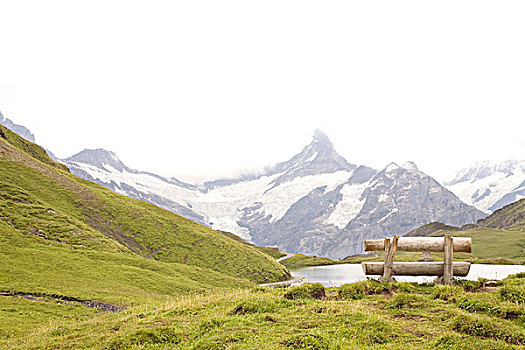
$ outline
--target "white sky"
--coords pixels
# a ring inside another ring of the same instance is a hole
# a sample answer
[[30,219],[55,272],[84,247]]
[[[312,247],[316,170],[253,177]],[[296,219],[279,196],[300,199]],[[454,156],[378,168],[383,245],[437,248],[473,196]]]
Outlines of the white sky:
[[64,158],[88,147],[114,150],[127,165],[192,182],[230,175],[287,159],[307,145],[315,128],[320,128],[330,137],[339,153],[352,163],[381,168],[391,161],[415,160],[421,170],[442,180],[457,169],[483,159],[525,158],[525,1],[247,1],[0,1],[0,110],[5,116],[33,130],[39,143]]

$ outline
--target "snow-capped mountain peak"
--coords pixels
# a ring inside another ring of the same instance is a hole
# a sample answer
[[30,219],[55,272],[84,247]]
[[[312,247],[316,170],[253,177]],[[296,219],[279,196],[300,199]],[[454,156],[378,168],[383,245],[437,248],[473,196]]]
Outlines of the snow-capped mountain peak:
[[317,141],[320,143],[325,145],[331,148],[333,148],[333,144],[332,143],[328,137],[322,130],[318,129],[317,128],[314,132],[313,136],[314,142]]
[[422,224],[437,221],[458,225],[474,222],[484,214],[462,203],[457,197],[430,177],[421,172],[410,162],[400,166],[392,162],[379,172],[369,167],[350,164],[335,149],[329,138],[321,130],[316,130],[310,143],[291,159],[273,166],[261,174],[248,175],[235,179],[219,180],[201,185],[186,184],[174,178],[169,179],[150,173],[131,169],[124,164],[115,153],[103,149],[85,150],[65,160],[61,160],[76,175],[103,185],[118,193],[149,202],[216,229],[232,232],[259,245],[276,245],[289,252],[316,254],[338,258],[361,252],[363,239],[384,237],[395,233],[403,234]]
[[478,162],[470,168],[465,168],[458,171],[455,175],[452,180],[445,183],[448,189],[452,191],[466,203],[474,206],[486,212],[492,212],[508,204],[525,197],[525,161],[509,160],[499,162],[488,161]]
[[384,168],[383,172],[388,173],[390,173],[396,170],[400,169],[399,164],[398,166],[395,162],[391,162]]
[[349,163],[341,156],[337,152],[334,148],[332,143],[326,135],[321,130],[317,129],[314,133],[312,142],[309,144],[299,153],[286,162],[280,163],[270,169],[266,174],[268,176],[280,174],[273,182],[276,185],[301,177],[345,171],[350,172],[354,170],[357,166]]
[[444,183],[448,186],[451,186],[463,182],[481,180],[497,173],[500,173],[508,176],[512,176],[516,170],[520,170],[521,172],[525,172],[525,161],[510,160],[506,160],[501,162],[485,161],[478,162],[470,168],[464,168],[458,171],[452,179]]
[[404,163],[402,167],[405,169],[410,170],[417,171],[419,170],[417,166],[414,162],[410,161],[406,161],[408,162]]
[[68,162],[73,162],[87,164],[94,166],[100,169],[109,170],[108,166],[121,172],[125,170],[132,172],[119,158],[115,152],[110,151],[100,148],[98,149],[86,149],[72,156],[65,161]]

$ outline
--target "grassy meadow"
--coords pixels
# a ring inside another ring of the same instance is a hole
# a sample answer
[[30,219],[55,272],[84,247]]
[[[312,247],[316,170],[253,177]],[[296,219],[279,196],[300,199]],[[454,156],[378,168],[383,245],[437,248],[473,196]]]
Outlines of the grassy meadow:
[[[9,323],[2,322],[0,346],[6,348],[47,349],[333,349],[519,349],[525,346],[525,274],[509,277],[498,286],[486,287],[483,282],[470,281],[454,286],[421,285],[406,283],[381,283],[370,280],[325,290],[321,285],[307,285],[285,288],[263,288],[259,287],[188,295],[145,305],[138,305],[117,313],[96,312],[58,303],[47,303],[16,298],[0,298],[0,318],[9,318]],[[28,319],[41,320],[39,325]]]

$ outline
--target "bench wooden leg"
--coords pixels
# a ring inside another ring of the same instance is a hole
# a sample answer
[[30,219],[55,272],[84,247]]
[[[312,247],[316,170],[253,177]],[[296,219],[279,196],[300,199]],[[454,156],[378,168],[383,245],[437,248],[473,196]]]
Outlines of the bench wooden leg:
[[454,281],[453,274],[453,240],[452,235],[446,234],[444,238],[445,239],[444,252],[444,264],[443,283],[448,285],[452,285]]

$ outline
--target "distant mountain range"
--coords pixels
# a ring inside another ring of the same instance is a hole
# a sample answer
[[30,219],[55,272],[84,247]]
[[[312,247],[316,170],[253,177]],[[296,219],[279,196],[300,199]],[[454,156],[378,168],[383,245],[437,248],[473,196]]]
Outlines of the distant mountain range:
[[27,140],[30,141],[34,143],[35,141],[35,136],[25,127],[21,125],[16,124],[12,121],[9,119],[4,117],[0,111],[0,124],[6,127],[12,131],[16,133]]
[[198,185],[188,184],[173,178],[169,179],[150,173],[131,169],[121,162],[116,154],[100,149],[83,151],[63,161],[73,173],[85,179],[99,183],[119,193],[149,202],[216,229],[232,232],[258,245],[276,246],[285,251],[319,255],[340,258],[361,252],[363,239],[381,237],[395,233],[403,234],[421,225],[436,221],[454,225],[472,223],[486,215],[482,212],[466,204],[432,178],[418,170],[416,165],[410,162],[401,166],[391,163],[385,169],[378,171],[366,166],[358,166],[350,163],[337,153],[326,134],[317,129],[311,143],[289,160],[275,165],[260,175],[213,181]]
[[445,183],[446,187],[453,192],[463,201],[468,204],[472,205],[485,212],[490,213],[495,211],[507,205],[525,197],[525,161],[508,160],[500,163],[487,161],[476,164],[470,168],[460,169],[451,181]]
[[[123,164],[115,153],[103,149],[85,150],[67,159],[61,160],[75,175],[100,184],[118,193],[149,202],[212,228],[234,233],[258,245],[276,246],[285,251],[340,258],[361,252],[364,239],[385,237],[394,234],[402,235],[422,225],[438,221],[448,225],[458,226],[476,222],[503,202],[520,198],[523,179],[523,163],[511,161],[508,167],[493,167],[492,172],[483,170],[464,170],[444,186],[409,162],[400,166],[392,162],[381,170],[351,164],[336,151],[329,139],[322,131],[316,130],[310,144],[289,160],[270,167],[261,174],[231,179],[221,179],[200,184],[189,184],[174,178],[165,178],[152,173],[132,169]],[[501,173],[507,174],[504,179],[514,178],[504,185],[500,185]],[[485,187],[489,187],[492,198],[488,201]]]

